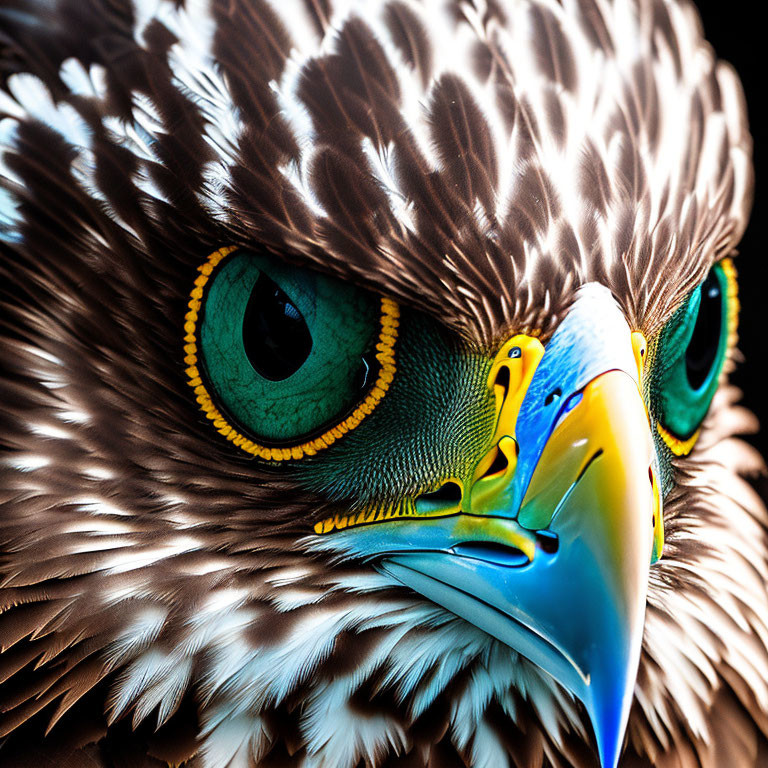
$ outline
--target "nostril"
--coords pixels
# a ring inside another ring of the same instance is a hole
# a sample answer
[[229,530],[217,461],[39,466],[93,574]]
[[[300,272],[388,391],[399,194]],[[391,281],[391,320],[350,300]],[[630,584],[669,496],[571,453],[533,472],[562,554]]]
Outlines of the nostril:
[[434,491],[421,494],[416,500],[416,504],[417,510],[427,508],[433,508],[436,506],[440,506],[458,504],[462,498],[462,490],[458,483],[451,481],[447,481],[441,487]]
[[545,403],[545,406],[549,406],[554,400],[562,395],[562,392],[560,388],[556,388],[546,396],[544,403]]
[[495,384],[503,388],[503,394],[506,399],[510,385],[510,373],[508,368],[506,365],[502,365],[496,374]]

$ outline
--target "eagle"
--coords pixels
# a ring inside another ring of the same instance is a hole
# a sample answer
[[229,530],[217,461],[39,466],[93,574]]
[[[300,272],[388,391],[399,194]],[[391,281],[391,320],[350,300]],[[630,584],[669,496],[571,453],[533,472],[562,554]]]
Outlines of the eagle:
[[6,768],[618,768],[751,768],[768,765],[768,513],[748,478],[764,466],[758,453],[738,437],[757,428],[728,377],[737,359],[737,248],[752,198],[752,146],[739,79],[705,42],[697,10],[686,0],[9,0],[0,7],[0,403],[0,764]]

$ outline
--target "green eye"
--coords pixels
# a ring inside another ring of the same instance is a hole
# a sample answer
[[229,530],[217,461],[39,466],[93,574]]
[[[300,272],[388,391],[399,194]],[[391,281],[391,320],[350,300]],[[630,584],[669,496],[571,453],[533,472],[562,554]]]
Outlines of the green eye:
[[398,322],[398,306],[389,299],[378,299],[355,287],[311,271],[289,267],[267,256],[249,251],[224,248],[210,256],[192,290],[185,326],[188,374],[199,403],[220,433],[249,453],[273,460],[297,459],[326,447],[358,424],[383,397],[394,375],[394,346]]
[[654,346],[650,390],[652,407],[658,418],[658,431],[666,443],[676,455],[684,455],[690,452],[717,388],[719,378],[730,345],[735,338],[738,304],[735,272],[731,260],[725,259],[714,266],[705,280],[691,295],[665,326]]

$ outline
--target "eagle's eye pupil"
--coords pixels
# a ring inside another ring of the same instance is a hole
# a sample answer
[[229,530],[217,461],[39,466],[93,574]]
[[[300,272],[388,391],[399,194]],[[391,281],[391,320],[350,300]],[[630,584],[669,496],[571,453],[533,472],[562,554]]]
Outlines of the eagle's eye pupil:
[[717,359],[722,330],[722,288],[713,270],[702,286],[700,304],[695,326],[686,353],[686,372],[689,384],[693,390],[697,390],[704,385]]
[[286,294],[268,277],[262,273],[254,285],[245,312],[242,330],[245,353],[254,370],[267,380],[278,381],[286,379],[298,371],[307,359],[312,349],[312,337],[302,315]]

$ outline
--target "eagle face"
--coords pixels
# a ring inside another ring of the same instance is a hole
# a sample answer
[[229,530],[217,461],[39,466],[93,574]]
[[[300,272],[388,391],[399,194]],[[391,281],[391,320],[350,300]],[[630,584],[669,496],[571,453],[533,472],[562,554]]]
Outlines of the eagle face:
[[0,753],[12,761],[72,760],[112,766],[126,743],[144,759],[202,766],[516,766],[757,766],[768,756],[768,610],[765,508],[740,476],[763,465],[734,435],[754,427],[726,378],[735,353],[738,301],[733,252],[746,223],[751,195],[751,147],[738,79],[706,46],[691,5],[661,0],[480,2],[198,0],[26,2],[0,11],[6,81],[0,97],[0,240],[3,246],[3,486],[0,641]]

